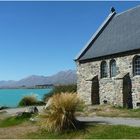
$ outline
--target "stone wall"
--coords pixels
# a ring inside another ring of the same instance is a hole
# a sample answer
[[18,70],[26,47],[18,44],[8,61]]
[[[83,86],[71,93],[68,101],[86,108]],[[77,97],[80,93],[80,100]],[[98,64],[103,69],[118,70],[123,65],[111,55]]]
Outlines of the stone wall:
[[133,102],[133,106],[136,107],[137,107],[137,103],[140,103],[140,76],[134,76],[132,79],[132,92]]
[[[122,56],[118,56],[112,59],[116,59],[117,73],[116,77],[110,78],[110,70],[109,72],[110,67],[109,65],[111,58],[103,59],[107,62],[108,68],[108,77],[106,78],[101,78],[100,75],[100,65],[102,61],[103,60],[98,60],[90,62],[82,63],[77,62],[77,73],[78,79],[77,83],[78,87],[77,91],[81,98],[84,99],[87,104],[91,104],[91,93],[92,79],[96,76],[98,76],[99,82],[99,90],[100,100],[100,104],[103,104],[105,99],[106,101],[107,99],[107,103],[114,105],[123,106],[123,78],[128,72],[132,82],[132,95],[133,107],[135,108],[137,107],[137,103],[140,102],[140,76],[133,76],[133,59],[136,54],[135,55],[134,54],[132,55]],[[140,55],[140,54],[138,54],[136,55]]]
[[114,104],[115,90],[114,89],[115,83],[114,85],[114,80],[113,80],[109,78],[102,78],[104,79],[100,79],[100,86],[99,90],[100,96],[100,104],[104,104],[104,101],[107,101],[107,103],[112,104]]

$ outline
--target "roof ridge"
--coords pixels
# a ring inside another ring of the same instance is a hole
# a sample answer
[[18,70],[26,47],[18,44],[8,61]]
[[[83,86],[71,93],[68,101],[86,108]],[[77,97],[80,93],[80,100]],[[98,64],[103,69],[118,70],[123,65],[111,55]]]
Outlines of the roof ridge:
[[140,5],[136,5],[138,6],[133,7],[122,12],[116,14],[118,15],[115,16],[119,16],[123,14],[136,9],[136,8],[140,8]]
[[90,39],[83,48],[80,52],[75,58],[74,60],[76,61],[77,60],[88,50],[90,46],[89,46],[94,39],[96,39],[96,38],[106,25],[107,23],[108,25],[108,23],[113,17],[116,13],[115,11],[110,13],[109,14],[102,24],[101,23],[101,27],[100,25],[99,27],[95,33],[94,33]]

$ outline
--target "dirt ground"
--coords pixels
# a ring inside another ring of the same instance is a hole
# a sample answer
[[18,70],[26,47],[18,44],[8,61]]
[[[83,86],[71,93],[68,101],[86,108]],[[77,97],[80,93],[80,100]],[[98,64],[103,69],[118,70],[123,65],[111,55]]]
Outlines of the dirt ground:
[[95,105],[93,106],[89,105],[91,106],[86,106],[83,110],[82,112],[78,112],[77,111],[76,116],[87,116],[92,117],[96,116],[111,117],[125,117],[136,118],[140,118],[140,109],[129,109],[118,107],[114,107],[110,105]]
[[36,125],[35,125],[27,123],[25,123],[15,126],[8,127],[4,128],[0,128],[0,139],[17,139],[21,138],[21,139],[26,137],[26,133],[27,134],[31,132],[35,132],[40,128]]
[[[140,118],[140,109],[136,110],[131,110],[120,108],[113,107],[109,105],[103,105],[105,106],[98,105],[100,106],[86,106],[83,110],[82,112],[78,112],[77,111],[76,116],[86,117],[91,118],[100,116],[105,117],[125,117],[136,118]],[[27,134],[38,131],[39,127],[37,124],[26,122],[20,124],[19,125],[7,127],[1,127],[0,130],[0,139],[22,139],[26,138]],[[1,120],[6,117],[5,114],[0,114],[0,120]]]

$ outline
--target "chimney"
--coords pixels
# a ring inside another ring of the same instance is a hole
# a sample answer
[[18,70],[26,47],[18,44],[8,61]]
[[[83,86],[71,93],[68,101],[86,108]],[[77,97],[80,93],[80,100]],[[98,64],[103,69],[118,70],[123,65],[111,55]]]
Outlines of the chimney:
[[115,8],[113,7],[112,6],[110,10],[111,12],[111,13],[115,12]]

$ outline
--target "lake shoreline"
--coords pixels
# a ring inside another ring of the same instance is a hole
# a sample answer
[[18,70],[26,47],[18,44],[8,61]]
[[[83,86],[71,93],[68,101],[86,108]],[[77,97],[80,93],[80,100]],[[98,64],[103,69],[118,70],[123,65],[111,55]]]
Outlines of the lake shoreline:
[[32,96],[32,95],[36,97],[39,101],[42,101],[44,97],[44,95],[49,93],[52,89],[0,89],[0,107],[3,107],[14,108],[18,107],[19,103],[21,100],[23,98],[27,96]]

